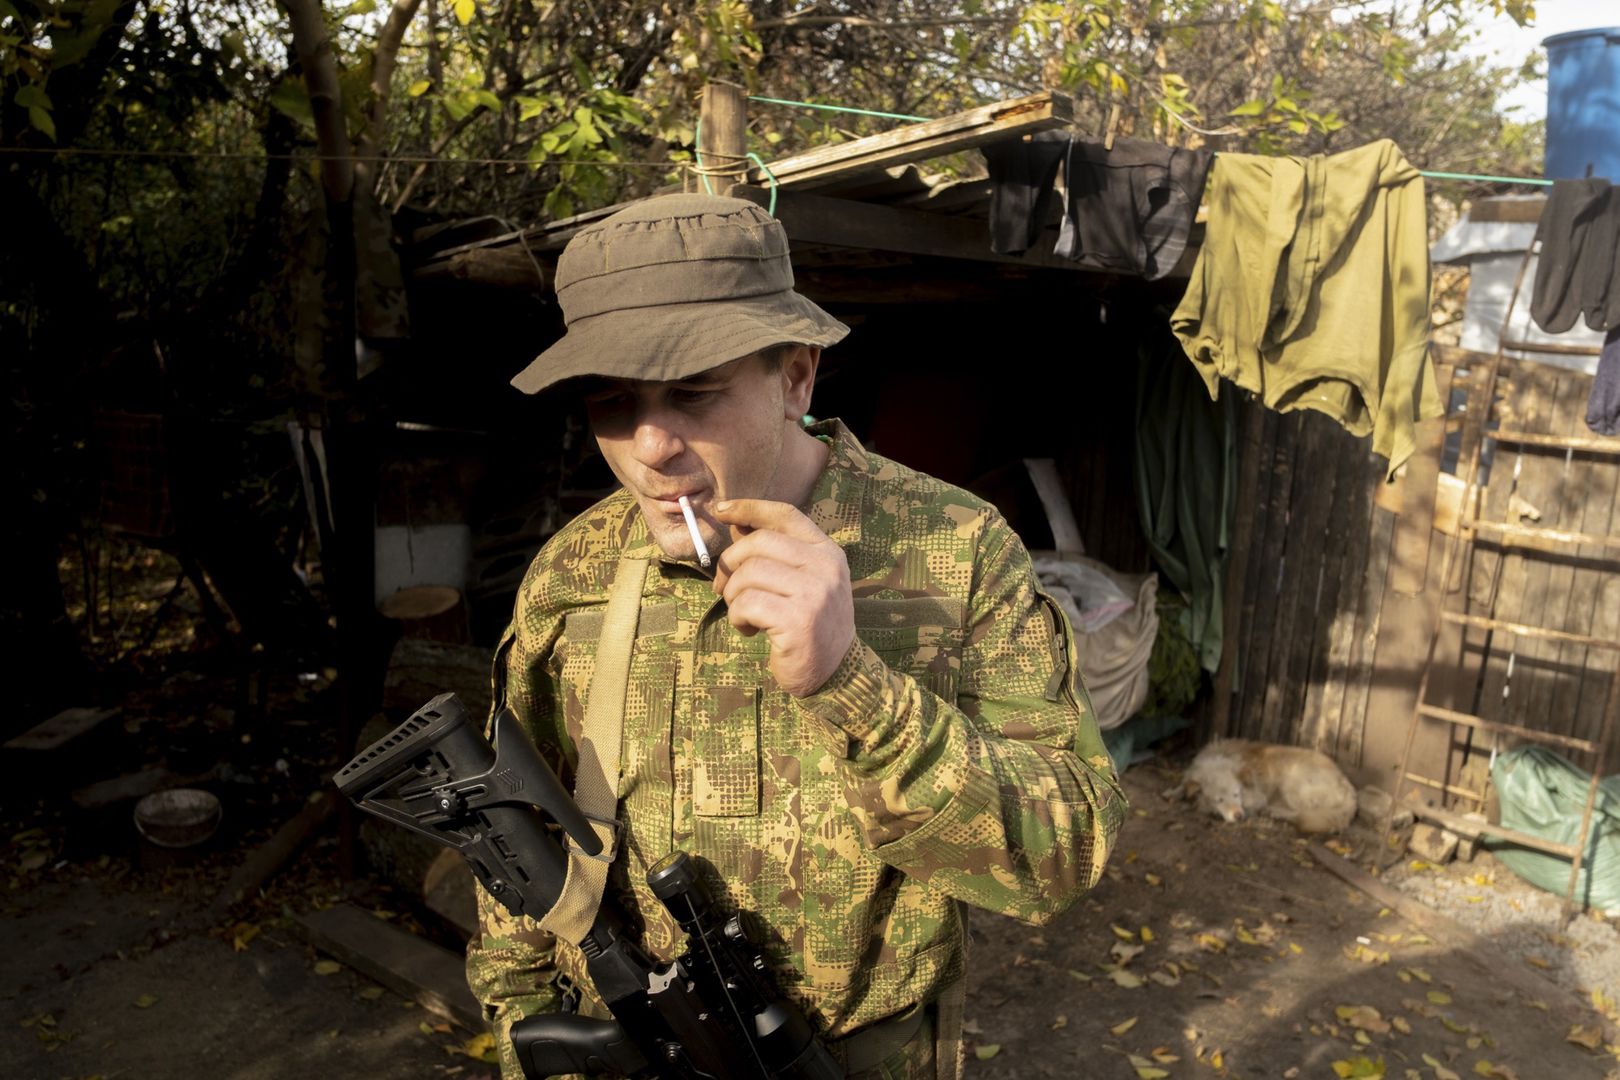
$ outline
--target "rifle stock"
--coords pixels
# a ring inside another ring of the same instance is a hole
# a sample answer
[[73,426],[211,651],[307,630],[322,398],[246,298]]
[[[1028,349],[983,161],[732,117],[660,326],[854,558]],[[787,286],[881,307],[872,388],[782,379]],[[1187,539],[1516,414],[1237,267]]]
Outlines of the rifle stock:
[[[625,930],[624,922],[605,900],[581,946],[592,982],[614,1019],[603,1020],[562,1013],[524,1019],[512,1026],[512,1039],[530,1080],[569,1073],[683,1080],[840,1080],[844,1072],[817,1038],[804,1015],[771,985],[764,958],[746,935],[740,919],[717,911],[690,855],[676,850],[649,870],[648,883],[689,938],[687,952],[670,963],[656,962]],[[482,886],[513,915],[543,916],[560,896],[569,861],[552,822],[589,854],[600,853],[600,841],[560,780],[539,754],[509,709],[498,710],[487,740],[454,694],[441,694],[339,771],[336,786],[361,808],[462,853]]]

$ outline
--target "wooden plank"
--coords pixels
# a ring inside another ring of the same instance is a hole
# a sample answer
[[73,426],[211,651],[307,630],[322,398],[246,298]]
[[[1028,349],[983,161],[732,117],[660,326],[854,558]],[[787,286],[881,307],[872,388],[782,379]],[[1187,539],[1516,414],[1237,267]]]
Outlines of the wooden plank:
[[[769,171],[781,188],[807,188],[826,184],[863,171],[879,170],[947,155],[1027,134],[1064,127],[1072,122],[1074,111],[1072,98],[1052,90],[992,104],[933,120],[915,123],[873,136],[824,147],[769,163]],[[769,184],[767,171],[756,167],[746,177],[751,184]]]
[[1236,736],[1253,735],[1245,726],[1250,698],[1264,690],[1264,682],[1255,678],[1256,667],[1263,670],[1264,664],[1257,661],[1269,628],[1257,626],[1256,614],[1261,583],[1266,579],[1259,556],[1271,528],[1271,509],[1277,487],[1274,474],[1277,432],[1281,426],[1279,416],[1251,397],[1250,405],[1262,414],[1260,446],[1253,466],[1259,473],[1256,488],[1256,520],[1250,543],[1250,550],[1241,597],[1242,610],[1239,645],[1236,651],[1234,674],[1235,697],[1229,723],[1229,734]]
[[339,801],[335,794],[315,792],[293,817],[286,822],[262,845],[250,853],[213,900],[211,910],[216,917],[221,916],[232,906],[250,897],[285,864],[313,837],[333,814]]
[[466,982],[465,957],[398,928],[346,902],[325,910],[292,917],[295,930],[313,946],[407,999],[416,1001],[428,1011],[475,1034],[487,1030],[479,1006]]
[[1285,556],[1288,517],[1295,489],[1294,476],[1300,447],[1301,413],[1279,416],[1272,460],[1271,495],[1266,533],[1261,551],[1255,609],[1256,637],[1250,648],[1251,665],[1241,730],[1245,738],[1264,738],[1265,701],[1270,690],[1277,650],[1276,618],[1280,592],[1286,571]]
[[1492,721],[1458,711],[1434,705],[1421,705],[1420,711],[1422,715],[1456,726],[1515,735],[1526,740],[1545,743],[1583,752],[1591,752],[1595,745],[1591,741],[1576,739],[1570,736],[1503,721]]
[[[1410,596],[1423,592],[1428,573],[1440,461],[1446,425],[1442,417],[1420,422],[1415,429],[1416,449],[1405,465],[1403,502],[1393,542],[1392,588],[1398,593]],[[1450,380],[1442,378],[1442,401],[1449,395]]]
[[1489,432],[1489,437],[1495,439],[1498,443],[1574,450],[1578,452],[1608,455],[1620,455],[1620,437],[1536,433],[1503,429]]
[[138,799],[164,789],[191,786],[217,778],[213,771],[193,774],[179,774],[161,766],[154,766],[137,772],[105,780],[75,789],[71,792],[71,799],[77,808],[88,811],[98,810],[124,802]]
[[[1588,659],[1588,674],[1584,677],[1575,710],[1577,732],[1584,737],[1595,737],[1604,730],[1604,708],[1608,693],[1608,679],[1615,677],[1613,667],[1606,673],[1601,672],[1600,657],[1594,656]],[[1593,616],[1589,629],[1594,636],[1601,636],[1611,640],[1620,638],[1620,569],[1610,569],[1591,589]],[[1611,737],[1606,761],[1596,770],[1600,775],[1610,775],[1620,770],[1620,748]],[[1617,490],[1611,498],[1609,529],[1611,533],[1620,532],[1620,475],[1617,475]]]
[[1236,463],[1238,482],[1236,497],[1236,514],[1229,551],[1224,596],[1223,625],[1223,654],[1215,677],[1212,731],[1203,736],[1229,737],[1238,654],[1240,650],[1241,612],[1252,541],[1256,525],[1256,499],[1261,480],[1260,457],[1262,442],[1264,409],[1257,400],[1239,398],[1237,412],[1240,417]]
[[[1568,576],[1568,598],[1561,627],[1586,638],[1596,637],[1591,632],[1598,615],[1592,604],[1604,578],[1620,571],[1620,536],[1612,536],[1613,509],[1620,480],[1620,460],[1573,453],[1570,463],[1570,495],[1580,501],[1579,532],[1605,537],[1604,545],[1582,545],[1575,554],[1588,557],[1565,568]],[[1603,698],[1608,682],[1601,673],[1595,681],[1592,673],[1612,671],[1618,658],[1612,653],[1568,643],[1559,650],[1559,663],[1577,669],[1577,674],[1560,678],[1553,691],[1551,714],[1568,724],[1562,729],[1577,737],[1586,737],[1580,705],[1585,697]],[[1584,375],[1573,379],[1572,388],[1578,393],[1590,394],[1592,380]],[[1580,410],[1576,429],[1584,428],[1584,409]],[[1600,559],[1618,560],[1600,568]],[[1612,544],[1614,551],[1604,550]]]
[[1346,682],[1344,710],[1338,727],[1336,751],[1331,755],[1343,766],[1361,766],[1364,757],[1365,725],[1378,640],[1381,632],[1383,602],[1386,594],[1391,549],[1396,514],[1374,508],[1369,531],[1368,549]]
[[[1076,263],[1038,248],[1019,256],[997,254],[991,250],[988,228],[983,220],[924,212],[794,191],[780,191],[776,199],[775,216],[782,222],[791,244],[812,244],[1062,270],[1069,273],[1090,273]],[[728,194],[768,207],[771,193],[765,188],[736,186]]]
[[1328,417],[1306,412],[1304,416],[1303,468],[1296,471],[1305,488],[1299,501],[1300,511],[1291,520],[1287,575],[1290,579],[1279,637],[1284,646],[1282,665],[1273,681],[1277,689],[1275,714],[1270,717],[1268,741],[1298,745],[1312,654],[1325,645],[1318,625],[1330,537],[1331,510],[1337,496],[1337,461],[1332,452],[1335,435],[1343,432]]
[[[1543,501],[1535,503],[1543,512],[1543,521],[1534,528],[1547,530],[1537,535],[1524,531],[1531,527],[1494,523],[1490,527],[1500,543],[1516,543],[1542,551],[1543,542],[1577,544],[1566,537],[1582,515],[1581,499],[1572,489],[1572,458],[1568,453],[1527,453],[1544,466],[1549,488]],[[1535,727],[1567,733],[1570,719],[1551,715],[1551,699],[1562,676],[1552,668],[1559,663],[1561,645],[1544,637],[1519,642],[1527,682],[1513,715]],[[1534,604],[1518,622],[1554,628],[1564,626],[1568,605],[1568,589],[1573,570],[1557,562],[1533,556],[1526,599]],[[1572,426],[1583,422],[1587,394],[1581,392],[1579,373],[1557,370],[1550,421],[1544,430],[1561,436],[1572,432]]]
[[1298,743],[1331,754],[1336,750],[1338,722],[1341,718],[1359,595],[1359,584],[1364,567],[1372,506],[1372,489],[1365,466],[1366,453],[1362,441],[1340,431],[1333,438],[1332,451],[1338,464],[1332,517],[1329,524],[1319,616],[1320,638],[1307,674],[1308,685],[1303,711],[1306,726]]
[[1519,623],[1459,612],[1447,611],[1441,617],[1450,623],[1500,631],[1518,636],[1556,642],[1581,648],[1594,647],[1610,650],[1620,650],[1620,642],[1579,633]]
[[4,743],[4,749],[43,752],[56,750],[92,731],[107,721],[121,715],[121,707],[106,708],[86,706],[65,709]]

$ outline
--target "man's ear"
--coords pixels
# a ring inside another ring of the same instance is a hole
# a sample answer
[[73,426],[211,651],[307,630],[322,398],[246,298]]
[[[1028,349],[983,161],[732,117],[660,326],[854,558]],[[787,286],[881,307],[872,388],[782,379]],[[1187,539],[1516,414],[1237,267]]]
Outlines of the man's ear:
[[821,350],[820,346],[806,345],[795,345],[783,358],[780,371],[783,384],[784,399],[783,404],[785,419],[796,423],[809,411]]

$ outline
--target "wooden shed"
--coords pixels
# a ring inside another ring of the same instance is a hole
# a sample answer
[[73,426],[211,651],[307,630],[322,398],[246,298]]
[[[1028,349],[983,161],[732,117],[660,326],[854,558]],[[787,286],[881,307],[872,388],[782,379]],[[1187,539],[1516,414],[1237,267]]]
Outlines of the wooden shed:
[[[1432,707],[1523,724],[1577,741],[1596,740],[1617,705],[1609,688],[1616,658],[1586,640],[1620,638],[1620,577],[1611,558],[1620,546],[1620,440],[1575,441],[1591,376],[1523,360],[1507,360],[1488,403],[1487,356],[1438,347],[1432,352],[1442,387],[1459,390],[1452,416],[1419,426],[1420,450],[1391,485],[1367,445],[1316,412],[1272,413],[1238,390],[1237,511],[1228,541],[1223,657],[1200,721],[1200,736],[1230,735],[1321,747],[1360,782],[1394,788],[1436,629],[1444,616],[1427,701]],[[1138,348],[1145,335],[1166,333],[1165,314],[1183,292],[1199,233],[1174,274],[1158,282],[1086,271],[1044,249],[1019,257],[994,255],[987,240],[988,179],[932,176],[929,160],[1072,123],[1068,100],[1047,92],[772,162],[769,173],[742,163],[727,193],[771,206],[791,237],[798,288],[855,329],[826,359],[814,406],[818,415],[841,415],[875,450],[981,493],[1027,457],[1055,458],[1089,554],[1125,572],[1151,568],[1131,475]],[[584,460],[579,423],[508,391],[504,382],[562,329],[546,294],[558,253],[574,233],[618,208],[522,228],[485,220],[422,231],[411,260],[419,363],[413,394],[435,412],[492,432],[511,477],[488,486],[513,496],[487,514],[524,524],[506,534],[522,552],[597,494],[589,483],[566,484],[540,458]],[[1441,581],[1445,545],[1458,528],[1459,478],[1441,475],[1446,451],[1510,426],[1547,436],[1500,448],[1484,489],[1482,517],[1504,522],[1524,501],[1536,506],[1551,537],[1479,536],[1471,580]],[[1426,801],[1446,805],[1477,789],[1491,740],[1480,727],[1420,724],[1408,769],[1430,779]],[[508,602],[525,558],[512,558],[471,586],[474,601]],[[1002,506],[1033,548],[1049,544],[1038,507]],[[1507,638],[1478,619],[1555,627],[1553,636]],[[742,162],[740,140],[713,150],[721,160]],[[430,357],[461,356],[452,381]],[[1606,770],[1620,768],[1620,751],[1607,747]]]

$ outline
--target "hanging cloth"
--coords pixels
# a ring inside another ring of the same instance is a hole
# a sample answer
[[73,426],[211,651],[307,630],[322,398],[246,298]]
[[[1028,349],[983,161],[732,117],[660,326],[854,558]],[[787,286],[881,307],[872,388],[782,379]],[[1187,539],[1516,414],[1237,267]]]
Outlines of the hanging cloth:
[[1330,157],[1271,157],[1223,153],[1216,160],[1209,183],[1206,236],[1185,295],[1172,317],[1172,327],[1214,399],[1223,378],[1258,394],[1267,406],[1279,412],[1307,408],[1327,413],[1355,435],[1372,435],[1372,451],[1388,458],[1390,476],[1414,452],[1414,424],[1444,413],[1427,350],[1430,288],[1423,180],[1391,141],[1380,141]]
[[1139,275],[1151,281],[1168,275],[1184,253],[1212,159],[1208,151],[1177,148],[1142,140],[1117,138],[1111,150],[1100,143],[1071,142],[1065,166],[1065,209],[1056,253],[1094,269]]
[[1562,333],[1572,328],[1580,315],[1590,329],[1604,331],[1620,325],[1620,190],[1601,177],[1576,180],[1556,180],[1541,214],[1535,236],[1541,243],[1531,307],[1532,318],[1548,334]]

